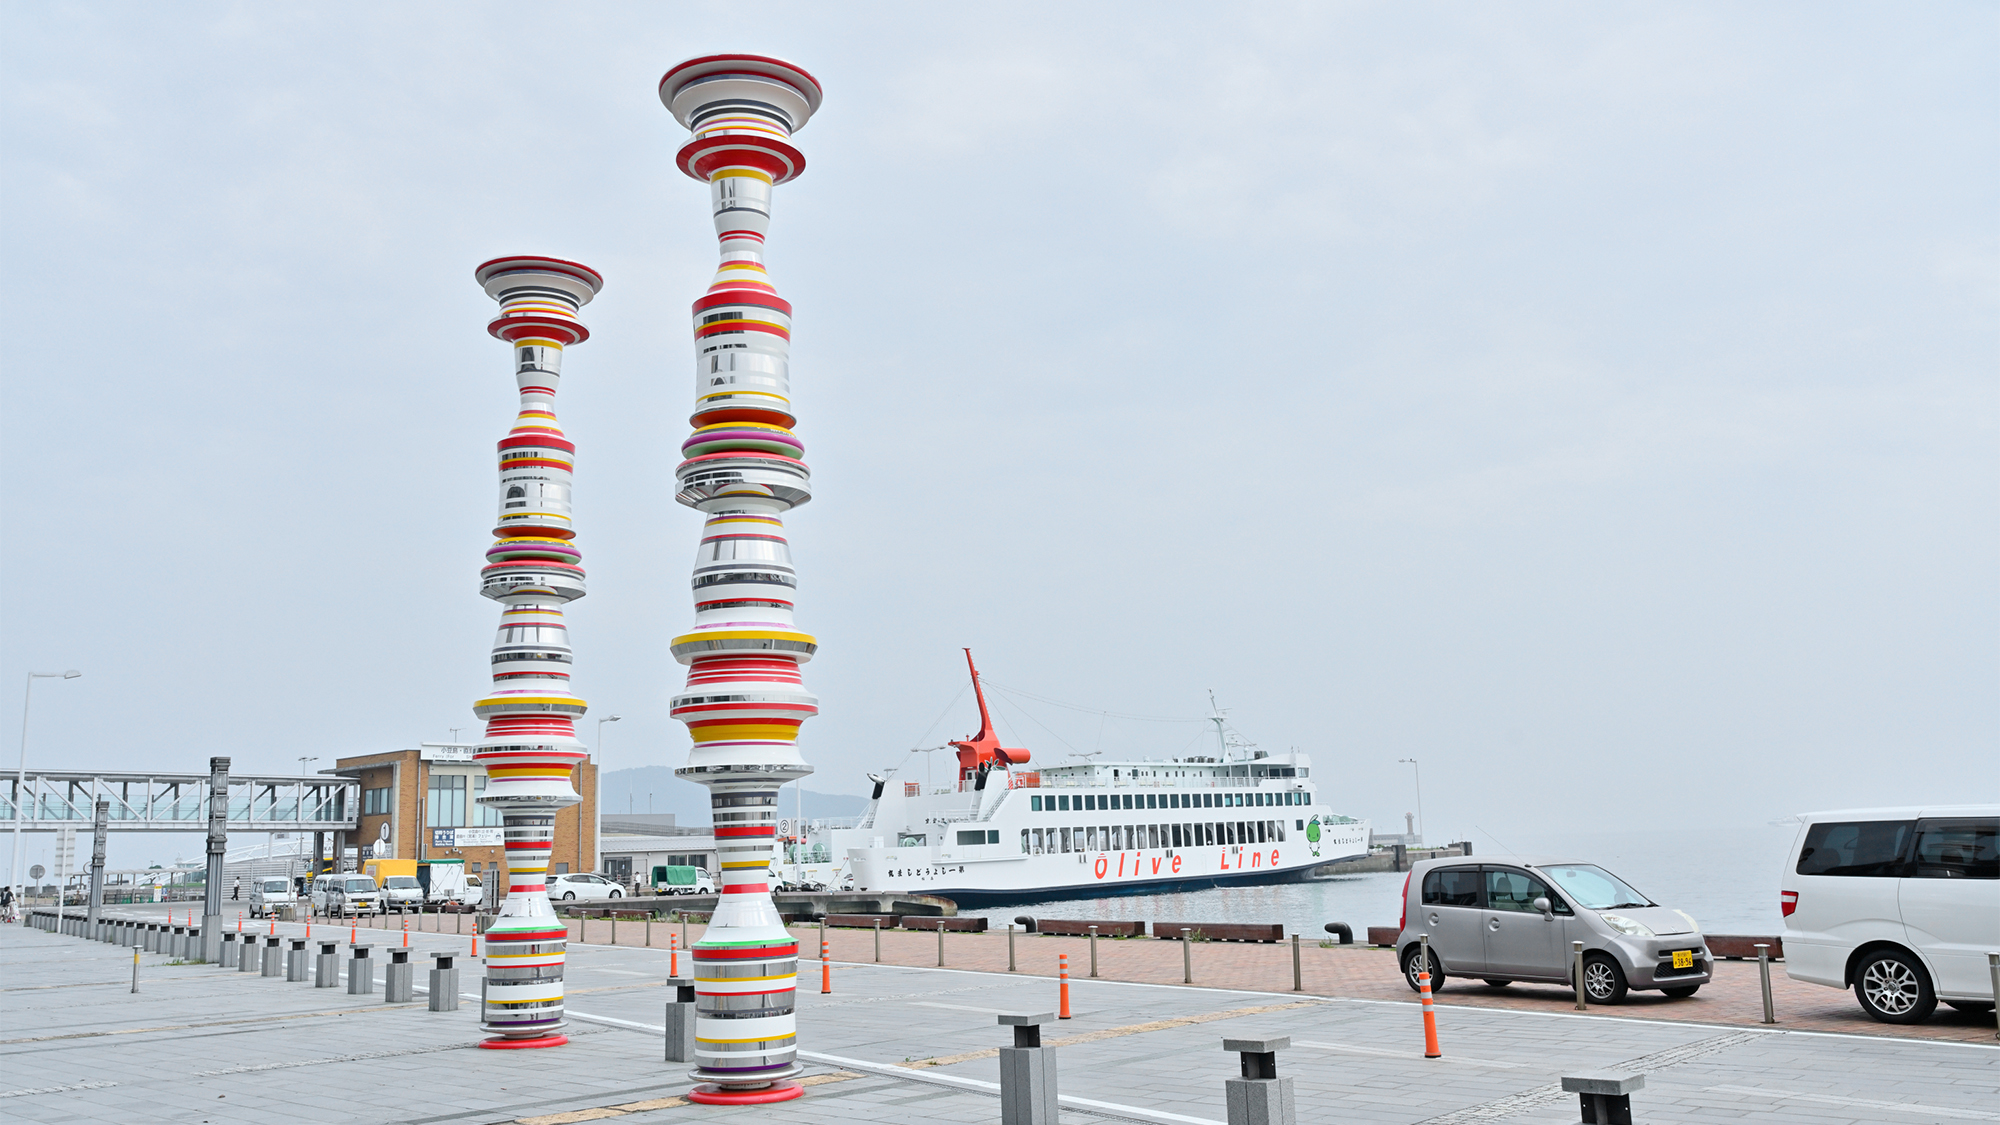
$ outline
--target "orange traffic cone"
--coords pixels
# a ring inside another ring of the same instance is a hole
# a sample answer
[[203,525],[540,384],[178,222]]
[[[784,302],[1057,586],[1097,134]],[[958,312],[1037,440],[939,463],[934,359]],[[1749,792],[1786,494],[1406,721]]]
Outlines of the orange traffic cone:
[[1058,1019],[1071,1019],[1069,973],[1066,953],[1059,955],[1059,964],[1060,986]]
[[1418,975],[1419,988],[1425,1037],[1425,1058],[1441,1058],[1441,1052],[1438,1039],[1433,999],[1430,982],[1431,976],[1426,967]]

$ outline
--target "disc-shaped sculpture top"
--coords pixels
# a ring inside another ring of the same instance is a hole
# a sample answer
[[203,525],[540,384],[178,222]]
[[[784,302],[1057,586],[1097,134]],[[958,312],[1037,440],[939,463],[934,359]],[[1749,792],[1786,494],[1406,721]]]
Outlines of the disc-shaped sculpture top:
[[667,71],[659,85],[659,97],[680,123],[695,135],[677,154],[677,162],[690,177],[706,181],[727,169],[753,169],[779,184],[798,177],[805,165],[803,154],[789,142],[792,134],[804,127],[824,98],[819,82],[797,65],[767,56],[727,53],[688,60]]
[[579,309],[596,295],[604,283],[601,274],[576,262],[544,257],[517,256],[493,259],[476,267],[475,278],[492,298],[500,303],[500,311],[487,325],[491,335],[511,342],[529,338],[548,338],[566,346],[587,340],[591,332],[578,318]]

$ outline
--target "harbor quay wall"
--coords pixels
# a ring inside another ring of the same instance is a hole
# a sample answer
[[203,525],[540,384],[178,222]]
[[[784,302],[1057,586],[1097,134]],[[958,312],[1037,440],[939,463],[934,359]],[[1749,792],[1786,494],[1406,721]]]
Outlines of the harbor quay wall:
[[1366,857],[1318,866],[1312,869],[1312,877],[1319,877],[1378,872],[1406,872],[1414,863],[1430,859],[1452,858],[1472,854],[1470,843],[1457,843],[1438,847],[1407,849],[1399,845],[1374,852]]

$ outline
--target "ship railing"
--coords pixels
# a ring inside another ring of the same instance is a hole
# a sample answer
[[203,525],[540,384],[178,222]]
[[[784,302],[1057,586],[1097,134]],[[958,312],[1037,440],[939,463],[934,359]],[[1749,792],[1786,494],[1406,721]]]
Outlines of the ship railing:
[[1044,772],[1040,784],[1041,788],[1090,788],[1179,790],[1196,791],[1216,789],[1260,788],[1264,781],[1286,782],[1298,780],[1293,778],[1221,777],[1204,780],[1184,778],[1138,779],[1073,778]]

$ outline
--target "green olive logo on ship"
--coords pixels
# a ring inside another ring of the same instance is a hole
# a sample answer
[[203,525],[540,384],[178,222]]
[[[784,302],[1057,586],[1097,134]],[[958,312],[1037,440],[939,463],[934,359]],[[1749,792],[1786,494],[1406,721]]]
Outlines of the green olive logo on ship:
[[1309,841],[1317,845],[1321,838],[1321,832],[1318,819],[1315,818],[1307,823],[1306,836]]

